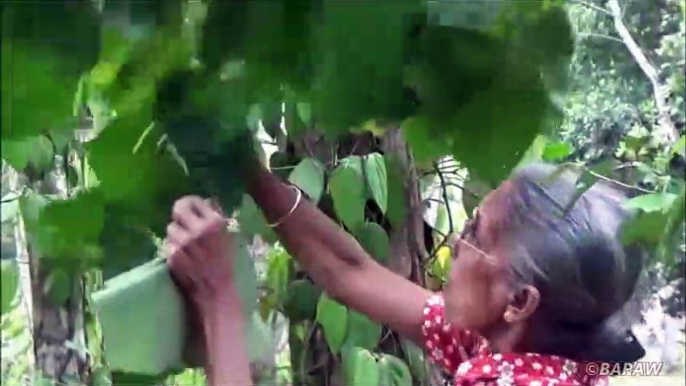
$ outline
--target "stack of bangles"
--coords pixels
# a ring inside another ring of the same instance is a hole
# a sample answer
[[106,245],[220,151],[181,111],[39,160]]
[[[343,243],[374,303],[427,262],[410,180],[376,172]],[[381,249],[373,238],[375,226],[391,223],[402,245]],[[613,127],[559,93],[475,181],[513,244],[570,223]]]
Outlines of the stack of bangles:
[[295,211],[299,205],[303,197],[303,193],[301,189],[296,186],[291,184],[290,187],[296,191],[296,196],[295,201],[290,210],[283,216],[277,221],[267,225],[271,228],[274,228],[284,223]]

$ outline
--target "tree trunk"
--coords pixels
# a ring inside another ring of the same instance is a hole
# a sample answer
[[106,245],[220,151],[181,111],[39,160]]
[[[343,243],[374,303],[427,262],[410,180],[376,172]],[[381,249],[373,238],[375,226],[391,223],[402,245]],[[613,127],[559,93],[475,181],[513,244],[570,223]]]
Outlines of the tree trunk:
[[[51,274],[46,267],[41,267],[41,257],[32,246],[32,241],[29,234],[27,246],[31,273],[33,300],[33,316],[34,348],[37,374],[43,378],[69,385],[74,384],[83,385],[89,383],[89,371],[85,330],[84,325],[84,294],[82,277],[75,278],[67,299],[63,304],[57,304],[49,297]],[[37,193],[43,195],[52,195],[60,199],[68,199],[68,193],[66,175],[61,156],[55,156],[54,168],[40,180],[30,182],[31,188]]]
[[[425,246],[423,208],[418,176],[412,155],[399,128],[390,128],[381,139],[374,138],[370,133],[353,135],[338,143],[331,143],[316,131],[309,131],[293,144],[296,158],[312,157],[317,159],[330,170],[334,167],[337,159],[352,155],[364,155],[379,151],[396,159],[405,177],[403,187],[406,218],[404,224],[398,229],[391,229],[389,235],[391,242],[391,255],[387,267],[403,277],[423,286],[425,278],[422,263],[428,254]],[[316,327],[302,344],[308,352],[302,355],[309,362],[304,366],[309,372],[308,377],[312,384],[333,385],[345,385],[336,357],[331,354],[320,328]],[[403,353],[400,337],[385,327],[379,346],[383,351],[402,357]],[[320,207],[328,216],[336,217],[327,200],[321,200]],[[298,377],[299,381],[309,381]]]
[[671,118],[671,114],[669,106],[669,87],[660,81],[656,67],[651,63],[631,34],[623,21],[623,13],[617,0],[608,0],[607,5],[613,18],[615,28],[622,41],[651,84],[658,117],[657,121],[658,127],[661,131],[659,135],[663,137],[665,143],[670,144],[674,143],[679,137],[679,132]]
[[[33,347],[33,308],[31,276],[25,231],[21,215],[18,212],[16,217],[12,222],[8,243],[3,239],[3,255],[7,246],[9,254],[17,261],[19,276],[19,291],[21,313],[23,321],[23,327],[21,335],[27,335],[28,346],[26,351],[21,353],[24,359],[26,367],[26,373],[22,375],[24,385],[30,386],[34,384],[35,357]],[[5,195],[5,190],[19,194],[23,187],[19,173],[3,161],[2,180],[3,198]],[[3,228],[3,238],[6,236]],[[3,360],[3,370],[5,364]]]

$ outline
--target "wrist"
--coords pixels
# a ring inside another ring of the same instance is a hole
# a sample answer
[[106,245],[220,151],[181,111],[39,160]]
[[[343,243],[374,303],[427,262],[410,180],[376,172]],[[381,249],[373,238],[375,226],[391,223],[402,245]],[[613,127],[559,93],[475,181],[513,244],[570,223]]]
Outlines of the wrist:
[[254,162],[250,164],[249,172],[247,178],[247,192],[253,199],[257,196],[259,196],[264,189],[265,183],[267,181],[271,178],[275,178],[264,165],[259,162]]
[[209,293],[198,294],[194,300],[203,318],[208,317],[215,319],[215,316],[235,312],[234,310],[242,308],[240,297],[233,283],[232,283],[221,291]]

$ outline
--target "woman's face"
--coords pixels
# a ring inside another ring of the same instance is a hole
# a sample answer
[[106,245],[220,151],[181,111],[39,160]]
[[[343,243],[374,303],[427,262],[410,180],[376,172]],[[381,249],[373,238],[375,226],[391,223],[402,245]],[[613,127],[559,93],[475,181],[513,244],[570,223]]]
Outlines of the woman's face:
[[504,249],[494,233],[497,229],[495,221],[503,215],[506,208],[503,188],[499,188],[486,197],[473,219],[469,220],[459,239],[453,247],[453,257],[449,279],[444,291],[447,321],[459,328],[469,329],[485,334],[493,327],[500,323],[510,296],[510,275]]

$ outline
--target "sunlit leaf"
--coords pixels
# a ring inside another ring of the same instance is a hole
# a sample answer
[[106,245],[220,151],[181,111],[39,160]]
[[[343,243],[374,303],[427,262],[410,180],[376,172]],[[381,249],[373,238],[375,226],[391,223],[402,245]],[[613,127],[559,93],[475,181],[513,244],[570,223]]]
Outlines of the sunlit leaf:
[[324,167],[320,162],[312,158],[306,158],[301,161],[291,173],[289,177],[289,181],[297,186],[305,192],[314,203],[318,202],[324,190]]
[[388,200],[388,191],[387,180],[388,180],[385,161],[382,155],[378,153],[372,153],[372,154],[365,156],[363,160],[365,169],[365,174],[372,197],[374,199],[381,210],[381,212],[385,214],[387,210]]
[[0,312],[4,314],[11,309],[14,301],[18,294],[19,282],[19,273],[17,264],[15,260],[3,260],[0,261],[1,273],[1,290],[0,294],[1,298],[0,308]]

